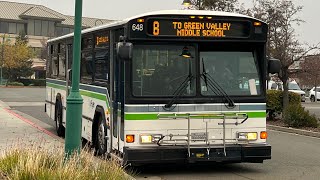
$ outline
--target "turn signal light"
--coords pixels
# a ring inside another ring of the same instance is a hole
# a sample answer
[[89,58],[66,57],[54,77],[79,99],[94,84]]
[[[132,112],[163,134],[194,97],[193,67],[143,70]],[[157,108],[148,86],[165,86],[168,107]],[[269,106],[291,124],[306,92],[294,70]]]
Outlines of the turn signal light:
[[134,141],[134,135],[126,135],[126,142],[129,143],[133,143]]
[[262,131],[260,134],[260,139],[267,139],[268,135],[269,134],[265,131]]

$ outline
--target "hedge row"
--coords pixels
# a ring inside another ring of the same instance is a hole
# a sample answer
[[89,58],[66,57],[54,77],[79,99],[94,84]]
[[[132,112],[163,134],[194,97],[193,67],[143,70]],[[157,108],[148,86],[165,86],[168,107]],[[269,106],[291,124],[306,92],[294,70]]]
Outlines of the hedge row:
[[[272,110],[276,112],[283,112],[283,91],[275,90],[267,90],[267,99],[266,97],[267,108],[268,110]],[[289,104],[292,104],[301,105],[301,97],[299,94],[291,92],[289,92]]]
[[282,118],[284,123],[290,127],[297,127],[295,128],[304,127],[311,127],[315,128],[318,127],[318,118],[315,117],[315,115],[311,115],[308,111],[304,109],[301,104],[301,96],[298,94],[291,92],[289,92],[289,105],[284,111],[283,106],[283,91],[275,90],[268,90],[267,93],[267,107],[269,116],[269,120],[270,120],[274,119],[275,115],[275,114],[283,112],[283,114]]
[[46,86],[46,79],[20,79],[20,82],[23,83],[24,86],[32,86],[30,85],[35,86]]

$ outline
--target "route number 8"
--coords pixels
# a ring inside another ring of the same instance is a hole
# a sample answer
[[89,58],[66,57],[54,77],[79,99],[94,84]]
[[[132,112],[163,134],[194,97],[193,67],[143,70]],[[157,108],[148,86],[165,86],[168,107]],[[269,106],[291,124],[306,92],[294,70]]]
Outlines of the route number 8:
[[154,21],[153,24],[153,35],[158,36],[160,32],[160,25],[158,21]]

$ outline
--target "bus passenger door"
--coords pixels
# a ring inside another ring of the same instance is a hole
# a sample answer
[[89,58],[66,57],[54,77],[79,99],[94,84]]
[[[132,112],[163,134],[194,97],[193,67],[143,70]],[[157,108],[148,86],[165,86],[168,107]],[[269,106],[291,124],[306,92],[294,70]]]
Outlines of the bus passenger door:
[[120,131],[119,124],[119,120],[121,116],[121,111],[120,84],[120,62],[115,58],[113,69],[114,69],[113,74],[114,74],[113,95],[114,100],[113,103],[113,121],[112,119],[113,127],[113,144],[112,142],[113,149],[120,151],[120,146],[119,129]]

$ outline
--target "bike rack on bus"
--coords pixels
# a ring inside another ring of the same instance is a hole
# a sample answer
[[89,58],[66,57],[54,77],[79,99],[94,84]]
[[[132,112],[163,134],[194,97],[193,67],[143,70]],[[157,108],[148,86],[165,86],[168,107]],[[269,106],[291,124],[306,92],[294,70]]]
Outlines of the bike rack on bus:
[[[226,140],[238,140],[236,139],[226,139],[225,135],[226,133],[226,125],[235,125],[237,126],[243,124],[248,119],[248,115],[245,113],[220,113],[198,114],[178,114],[174,113],[173,115],[166,115],[158,114],[158,118],[161,119],[187,119],[188,123],[188,126],[187,139],[184,138],[180,139],[171,139],[174,137],[185,137],[185,135],[181,135],[179,134],[175,135],[171,134],[167,135],[164,135],[159,139],[157,143],[159,146],[164,145],[170,145],[174,146],[181,145],[187,145],[188,151],[188,156],[190,159],[191,155],[190,150],[191,148],[191,134],[190,119],[218,119],[222,120],[222,123],[218,123],[218,125],[222,125],[223,127],[223,138],[221,139],[209,139],[208,136],[208,122],[206,122],[206,125],[205,140],[201,139],[192,139],[192,141],[196,142],[197,141],[205,142],[207,146],[207,154],[209,157],[210,149],[210,145],[209,141],[216,140],[222,140],[223,142],[223,146],[224,156],[226,156]],[[226,123],[226,119],[236,119],[236,122],[232,123]],[[165,136],[169,136],[169,140],[164,140]],[[242,121],[238,122],[239,119],[242,119]],[[181,142],[183,143],[178,143]]]

